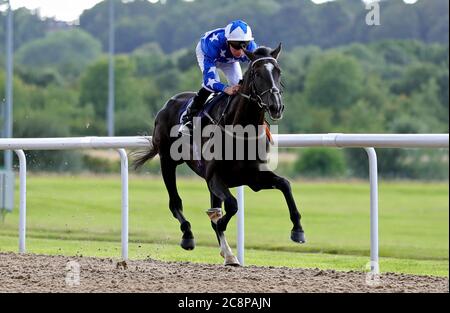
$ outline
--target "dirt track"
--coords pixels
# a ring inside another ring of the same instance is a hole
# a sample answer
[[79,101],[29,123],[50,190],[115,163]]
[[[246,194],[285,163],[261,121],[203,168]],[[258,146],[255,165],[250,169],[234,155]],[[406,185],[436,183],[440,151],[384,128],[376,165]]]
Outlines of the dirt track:
[[[251,266],[240,268],[233,268],[224,266],[174,262],[164,262],[152,260],[130,261],[125,264],[118,264],[116,260],[81,257],[70,257],[7,253],[0,253],[0,292],[157,292],[161,293],[174,292],[245,292],[263,293],[270,292],[308,293],[316,292],[449,292],[448,278],[386,273],[382,274],[378,286],[369,286],[366,282],[366,273],[358,272],[348,272],[326,271],[315,269],[299,269]],[[80,265],[79,285],[68,286],[75,281],[70,277],[76,277],[66,268],[68,261],[74,261]]]

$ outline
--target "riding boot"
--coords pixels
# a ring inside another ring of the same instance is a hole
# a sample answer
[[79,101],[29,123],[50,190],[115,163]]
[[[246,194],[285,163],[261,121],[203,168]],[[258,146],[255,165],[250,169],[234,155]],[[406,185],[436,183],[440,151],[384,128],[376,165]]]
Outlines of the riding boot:
[[179,132],[182,133],[190,133],[193,128],[193,117],[199,113],[203,107],[204,104],[211,93],[210,91],[204,88],[201,88],[195,96],[192,102],[188,107],[186,110],[186,114],[183,116],[182,120],[182,124],[180,127]]

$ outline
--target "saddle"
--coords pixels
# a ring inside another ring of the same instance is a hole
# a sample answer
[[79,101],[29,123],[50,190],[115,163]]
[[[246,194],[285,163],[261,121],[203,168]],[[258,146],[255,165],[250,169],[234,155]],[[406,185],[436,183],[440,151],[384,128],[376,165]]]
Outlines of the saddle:
[[[223,106],[222,110],[218,111],[223,115],[227,109],[228,101],[221,101],[222,99],[226,99],[226,97],[230,97],[225,93],[212,93],[208,98],[204,105],[202,110],[194,116],[202,118],[202,125],[211,124],[216,124],[220,121],[220,116],[215,118],[210,115],[211,110],[217,105]],[[183,117],[186,113],[187,108],[193,101],[193,96],[183,104],[180,109],[179,114],[179,123],[182,124]],[[273,137],[270,129],[270,125],[268,121],[264,119],[264,127],[268,143],[274,145]],[[205,117],[206,121],[203,121]]]
[[[224,110],[226,111],[227,101],[221,101],[229,97],[226,93],[212,93],[208,98],[204,105],[202,110],[194,116],[202,118],[202,124],[204,116],[207,120],[207,123],[215,123],[218,121],[210,115],[212,109],[217,105],[223,106],[223,109],[219,112],[225,113]],[[181,125],[183,117],[186,113],[187,108],[190,106],[193,101],[193,96],[183,104],[180,109],[179,114],[179,122]]]

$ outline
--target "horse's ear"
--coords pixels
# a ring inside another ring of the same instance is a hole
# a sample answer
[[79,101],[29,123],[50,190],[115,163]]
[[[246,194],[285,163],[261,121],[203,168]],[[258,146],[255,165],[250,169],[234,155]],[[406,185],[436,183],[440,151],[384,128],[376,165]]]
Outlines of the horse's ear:
[[256,58],[255,54],[252,52],[248,50],[244,49],[245,56],[246,55],[249,59],[249,60],[253,62]]
[[281,42],[280,42],[277,48],[271,52],[270,53],[273,58],[278,59],[279,55],[281,52],[282,46]]

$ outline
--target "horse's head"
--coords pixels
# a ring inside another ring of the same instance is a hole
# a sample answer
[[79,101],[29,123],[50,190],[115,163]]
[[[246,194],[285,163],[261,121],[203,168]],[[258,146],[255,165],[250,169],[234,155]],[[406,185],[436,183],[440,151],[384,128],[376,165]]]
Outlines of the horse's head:
[[275,50],[265,47],[260,47],[253,52],[245,51],[245,53],[251,62],[245,78],[249,88],[248,92],[251,99],[267,112],[272,120],[278,120],[282,118],[284,107],[282,99],[281,69],[278,64],[277,59],[281,51],[281,42]]

